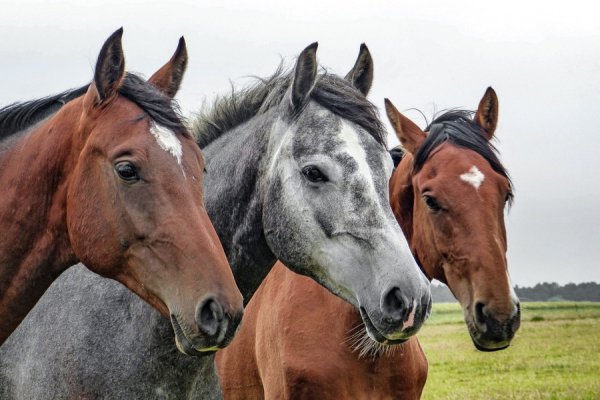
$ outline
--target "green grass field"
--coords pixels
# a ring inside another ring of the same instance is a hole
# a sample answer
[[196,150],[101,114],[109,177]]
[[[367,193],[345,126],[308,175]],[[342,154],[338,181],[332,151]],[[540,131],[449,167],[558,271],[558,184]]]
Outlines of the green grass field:
[[600,399],[600,303],[578,302],[548,302],[544,303],[523,303],[521,327],[511,345],[508,349],[492,353],[479,352],[474,348],[463,320],[462,312],[458,304],[434,304],[432,315],[418,336],[429,362],[429,375],[422,399]]

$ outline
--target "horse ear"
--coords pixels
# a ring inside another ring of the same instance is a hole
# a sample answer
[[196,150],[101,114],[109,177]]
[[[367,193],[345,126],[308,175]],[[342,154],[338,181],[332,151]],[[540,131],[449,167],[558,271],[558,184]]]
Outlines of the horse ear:
[[499,105],[497,96],[492,87],[488,87],[484,95],[479,104],[474,120],[485,132],[488,140],[492,138],[496,128],[498,119]]
[[94,76],[94,85],[91,85],[90,90],[96,90],[96,104],[101,104],[113,98],[116,94],[122,80],[125,74],[125,63],[121,40],[122,40],[123,28],[120,28],[111,35],[106,41],[102,47],[97,61]]
[[291,98],[292,106],[296,109],[301,108],[310,94],[315,84],[317,73],[317,67],[316,52],[318,45],[316,41],[304,49],[299,56],[295,68],[291,94]]
[[404,149],[408,152],[414,155],[426,137],[426,135],[416,124],[399,112],[389,99],[385,98],[385,103],[386,113],[395,132]]
[[373,79],[373,61],[370,53],[366,45],[361,43],[359,54],[354,66],[348,73],[345,78],[347,80],[351,82],[353,86],[366,96],[368,93],[371,87]]
[[185,41],[183,35],[179,40],[179,41],[176,51],[170,60],[149,78],[149,82],[155,86],[170,98],[174,98],[181,84],[188,61],[188,55]]

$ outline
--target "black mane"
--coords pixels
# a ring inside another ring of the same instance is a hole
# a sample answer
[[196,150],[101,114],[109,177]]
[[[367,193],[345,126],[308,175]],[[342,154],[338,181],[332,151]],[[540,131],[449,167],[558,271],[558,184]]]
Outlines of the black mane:
[[[219,97],[215,100],[211,109],[200,111],[193,124],[192,130],[200,147],[204,147],[228,131],[256,116],[276,107],[281,103],[293,79],[293,70],[285,72],[281,65],[272,76],[264,79],[258,79],[253,85],[237,90],[233,89],[229,95]],[[386,140],[385,130],[380,120],[377,108],[362,93],[352,86],[350,82],[340,77],[323,71],[318,76],[310,98],[333,113],[363,128],[385,147]]]
[[476,152],[488,161],[494,171],[507,178],[511,187],[509,194],[509,200],[512,201],[513,195],[511,179],[507,171],[498,158],[498,150],[486,139],[486,134],[480,126],[473,121],[472,117],[475,112],[466,110],[450,110],[434,118],[426,129],[428,135],[416,153],[414,159],[414,171],[417,172],[422,168],[432,151],[442,144],[447,141],[459,147],[467,148]]
[[[127,73],[118,90],[120,94],[136,104],[156,123],[187,137],[189,133],[183,122],[177,103],[163,94],[156,88],[144,79],[131,73]],[[30,127],[59,111],[61,107],[70,101],[85,94],[90,85],[86,85],[79,88],[66,91],[59,94],[38,99],[19,103],[14,103],[0,109],[0,141],[10,136]]]
[[89,85],[86,85],[80,88],[69,90],[59,94],[42,98],[37,100],[33,100],[20,103],[14,103],[0,109],[0,141],[5,138],[15,133],[19,132],[32,126],[49,116],[57,112],[66,103],[84,94]]

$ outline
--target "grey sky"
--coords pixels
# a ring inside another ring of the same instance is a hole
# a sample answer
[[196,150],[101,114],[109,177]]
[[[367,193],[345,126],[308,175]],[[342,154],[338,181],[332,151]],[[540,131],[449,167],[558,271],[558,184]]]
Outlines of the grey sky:
[[[91,79],[96,56],[104,40],[119,27],[124,26],[124,47],[128,69],[150,75],[170,57],[180,36],[185,35],[190,56],[189,68],[178,98],[186,115],[214,96],[229,90],[229,79],[242,85],[250,75],[264,76],[272,73],[283,55],[289,61],[311,42],[319,40],[318,58],[321,64],[343,75],[353,66],[361,42],[368,44],[375,61],[375,81],[370,97],[381,109],[387,96],[401,109],[419,108],[429,116],[434,109],[458,107],[475,108],[486,87],[492,85],[500,99],[500,120],[496,143],[517,187],[516,203],[507,217],[509,245],[509,267],[514,283],[527,286],[540,281],[575,282],[600,281],[600,263],[595,252],[600,246],[600,166],[598,120],[600,97],[600,8],[592,2],[577,0],[567,2],[527,1],[433,1],[426,2],[382,1],[274,1],[268,2],[196,1],[0,0],[0,107],[14,101],[40,97],[84,84]],[[424,125],[419,113],[407,112],[420,126]]]

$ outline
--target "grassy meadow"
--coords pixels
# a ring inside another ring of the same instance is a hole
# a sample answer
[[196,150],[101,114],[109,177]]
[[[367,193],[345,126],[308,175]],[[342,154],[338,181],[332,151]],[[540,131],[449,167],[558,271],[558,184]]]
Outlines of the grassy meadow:
[[522,303],[522,314],[521,327],[509,349],[491,353],[479,352],[474,348],[463,320],[462,312],[458,304],[440,303],[434,304],[432,315],[418,336],[429,362],[429,376],[423,395],[424,400],[437,399],[600,399],[600,303],[581,302]]

